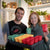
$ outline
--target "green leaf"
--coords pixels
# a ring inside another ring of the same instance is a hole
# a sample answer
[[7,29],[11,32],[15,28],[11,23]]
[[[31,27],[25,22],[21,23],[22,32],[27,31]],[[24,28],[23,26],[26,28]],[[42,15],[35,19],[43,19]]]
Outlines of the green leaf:
[[32,6],[32,5],[29,1],[28,4]]

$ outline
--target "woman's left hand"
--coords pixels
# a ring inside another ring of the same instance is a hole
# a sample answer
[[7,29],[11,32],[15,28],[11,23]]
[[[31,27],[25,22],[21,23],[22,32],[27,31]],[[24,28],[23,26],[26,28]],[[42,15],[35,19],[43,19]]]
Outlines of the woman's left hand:
[[47,32],[44,32],[44,36],[46,36],[50,33],[49,32],[47,28]]
[[47,36],[49,33],[48,28],[46,34]]
[[49,38],[47,36],[49,33],[49,31],[45,32],[44,33],[44,37],[46,42],[48,42]]
[[48,42],[49,38],[46,36],[44,37],[46,42]]
[[45,41],[48,42],[49,38],[47,36],[49,33],[48,29],[47,32],[44,32]]

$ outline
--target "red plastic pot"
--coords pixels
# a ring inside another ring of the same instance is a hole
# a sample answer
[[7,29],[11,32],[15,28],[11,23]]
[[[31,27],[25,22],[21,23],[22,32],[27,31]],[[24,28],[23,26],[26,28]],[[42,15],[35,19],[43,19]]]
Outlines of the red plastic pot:
[[27,44],[31,37],[28,37],[24,39],[23,38],[22,43]]
[[26,39],[24,39],[23,38],[22,43],[26,44]]
[[41,41],[42,40],[42,36],[39,35],[38,37],[38,41]]
[[31,37],[31,39],[34,39],[34,37]]
[[34,37],[29,37],[26,39],[32,39]]
[[34,43],[37,43],[38,41],[38,36],[34,37]]
[[34,37],[34,38],[38,38],[38,35]]
[[50,20],[50,15],[48,15],[48,20]]
[[26,44],[28,44],[30,40],[31,39],[27,39],[26,42]]
[[46,20],[50,20],[50,15],[47,15],[45,16]]
[[30,41],[34,40],[34,37],[28,37],[30,38],[26,40],[26,42],[27,44],[31,42]]
[[34,40],[34,38],[33,36],[30,40],[30,41]]
[[47,24],[42,24],[42,26],[43,32],[47,32]]
[[48,20],[48,16],[47,15],[45,16],[46,20]]
[[28,42],[28,45],[33,45],[34,44],[34,40],[32,40]]
[[26,44],[29,42],[32,37],[28,37],[27,39],[26,37]]

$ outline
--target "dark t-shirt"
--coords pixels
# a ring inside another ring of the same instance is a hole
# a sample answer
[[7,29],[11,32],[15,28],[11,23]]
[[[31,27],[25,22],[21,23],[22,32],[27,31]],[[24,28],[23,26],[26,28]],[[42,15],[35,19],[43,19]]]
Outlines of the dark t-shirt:
[[13,21],[9,21],[11,22],[8,22],[10,35],[17,34],[26,33],[26,27],[27,29],[26,25],[22,24],[24,23],[18,24],[17,24]]

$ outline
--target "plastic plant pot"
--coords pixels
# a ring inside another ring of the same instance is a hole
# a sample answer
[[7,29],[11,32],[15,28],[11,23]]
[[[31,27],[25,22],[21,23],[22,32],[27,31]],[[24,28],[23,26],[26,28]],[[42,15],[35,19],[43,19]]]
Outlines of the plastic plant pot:
[[30,41],[35,39],[34,38],[34,37],[30,39]]
[[28,37],[24,39],[23,38],[22,43],[27,44],[30,40],[31,39],[34,37]]
[[31,34],[31,28],[27,28],[27,30],[26,28],[27,34]]
[[41,41],[42,40],[42,36],[39,35],[38,37],[38,41]]
[[33,45],[34,44],[34,40],[32,40],[28,42],[28,45]]
[[26,44],[26,40],[27,42],[30,37],[28,37],[24,39],[23,38],[22,43]]
[[42,26],[43,32],[47,32],[47,24],[42,24]]
[[34,43],[37,43],[38,41],[38,37],[37,35],[34,39]]
[[31,39],[27,39],[26,42],[26,44],[28,44],[30,40]]
[[22,43],[26,44],[26,38],[22,40]]
[[23,49],[25,50],[29,50],[31,49],[25,48]]
[[30,37],[26,38],[26,45],[32,38],[33,40],[33,37]]

